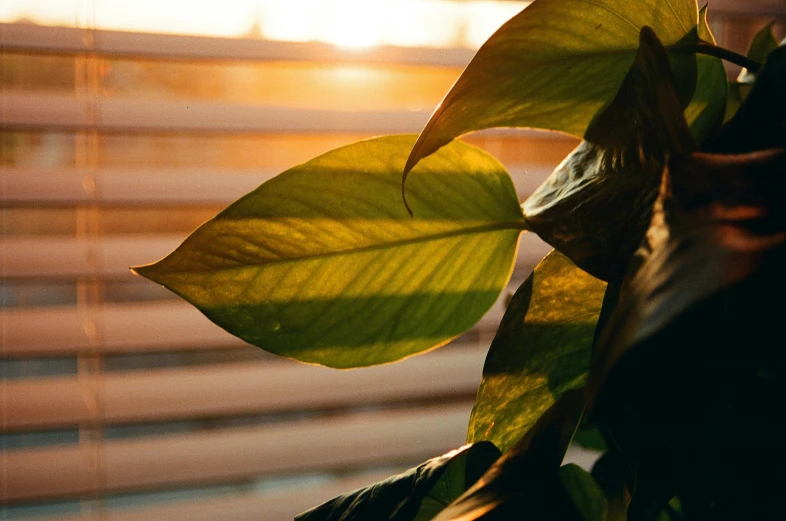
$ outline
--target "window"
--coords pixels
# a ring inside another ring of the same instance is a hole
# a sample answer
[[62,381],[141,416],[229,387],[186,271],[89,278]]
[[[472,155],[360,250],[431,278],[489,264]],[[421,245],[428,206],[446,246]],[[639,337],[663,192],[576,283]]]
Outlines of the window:
[[[2,494],[8,519],[194,519],[287,519],[322,500],[386,476],[462,444],[485,353],[503,309],[499,303],[479,325],[446,348],[398,364],[345,372],[297,364],[269,355],[226,334],[192,308],[153,284],[131,276],[127,266],[153,261],[174,248],[188,232],[236,198],[277,173],[338,146],[381,133],[417,132],[490,30],[525,4],[513,2],[426,0],[399,2],[226,1],[219,17],[212,2],[95,2],[4,2],[0,12],[3,51],[0,57],[0,142],[1,208],[3,421]],[[484,131],[467,138],[500,158],[512,173],[521,196],[526,195],[575,146],[575,139],[530,131]],[[746,42],[759,20],[748,17],[754,6],[719,1],[714,31],[727,40]],[[512,285],[517,286],[549,248],[525,235]],[[759,16],[784,15],[782,4],[765,4]],[[358,32],[337,25],[365,12],[369,18],[353,22]],[[401,13],[412,13],[413,24],[401,23]],[[279,6],[295,6],[296,18]],[[448,24],[425,23],[433,15]]]

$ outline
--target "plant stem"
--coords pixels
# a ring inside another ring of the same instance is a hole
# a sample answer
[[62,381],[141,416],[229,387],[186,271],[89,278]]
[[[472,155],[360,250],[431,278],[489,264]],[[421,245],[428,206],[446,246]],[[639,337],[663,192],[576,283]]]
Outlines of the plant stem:
[[685,44],[681,44],[673,47],[674,50],[685,52],[689,52],[714,56],[741,66],[754,73],[758,72],[761,67],[761,63],[735,52],[704,41],[697,42],[699,43]]

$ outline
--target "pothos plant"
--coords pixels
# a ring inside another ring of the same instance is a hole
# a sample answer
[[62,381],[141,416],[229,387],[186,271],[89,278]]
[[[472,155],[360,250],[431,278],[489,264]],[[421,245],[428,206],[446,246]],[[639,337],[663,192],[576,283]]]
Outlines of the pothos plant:
[[[493,305],[509,279],[521,233],[535,233],[554,247],[511,299],[488,353],[467,434],[468,445],[392,478],[335,499],[299,516],[300,520],[470,521],[478,519],[631,520],[786,519],[786,423],[786,356],[781,333],[786,249],[786,49],[766,26],[756,36],[746,57],[716,46],[703,10],[692,0],[536,0],[489,37],[418,136],[385,136],[338,148],[281,174],[237,201],[195,231],[170,256],[135,271],[177,293],[226,330],[266,350],[306,362],[345,369],[390,362],[440,346],[470,328]],[[583,141],[522,205],[503,166],[487,153],[454,140],[464,133],[492,127],[535,127],[583,137]],[[597,427],[607,448],[590,473],[561,461],[579,425]],[[722,58],[745,67],[737,81],[727,81]]]

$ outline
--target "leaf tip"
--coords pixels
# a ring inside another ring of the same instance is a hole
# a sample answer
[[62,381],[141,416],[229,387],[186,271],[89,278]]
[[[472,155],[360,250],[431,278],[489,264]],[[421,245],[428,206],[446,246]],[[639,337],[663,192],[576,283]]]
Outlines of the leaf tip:
[[154,264],[149,264],[145,265],[128,267],[132,274],[146,278],[150,280],[155,280],[153,273],[152,274],[153,270]]

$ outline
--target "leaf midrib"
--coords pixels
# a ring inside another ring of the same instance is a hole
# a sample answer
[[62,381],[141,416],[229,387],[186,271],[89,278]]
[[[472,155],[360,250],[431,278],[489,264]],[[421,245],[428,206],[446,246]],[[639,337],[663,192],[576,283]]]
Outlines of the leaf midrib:
[[[440,233],[393,241],[342,250],[306,255],[290,258],[277,259],[266,262],[240,264],[235,266],[219,268],[209,268],[197,270],[170,269],[160,270],[150,270],[141,267],[142,272],[164,274],[175,274],[180,275],[224,272],[253,267],[259,267],[318,259],[342,256],[394,248],[466,235],[473,235],[498,231],[512,230],[527,231],[526,222],[522,219],[517,221],[509,221],[453,230]],[[156,266],[151,264],[150,268]]]

